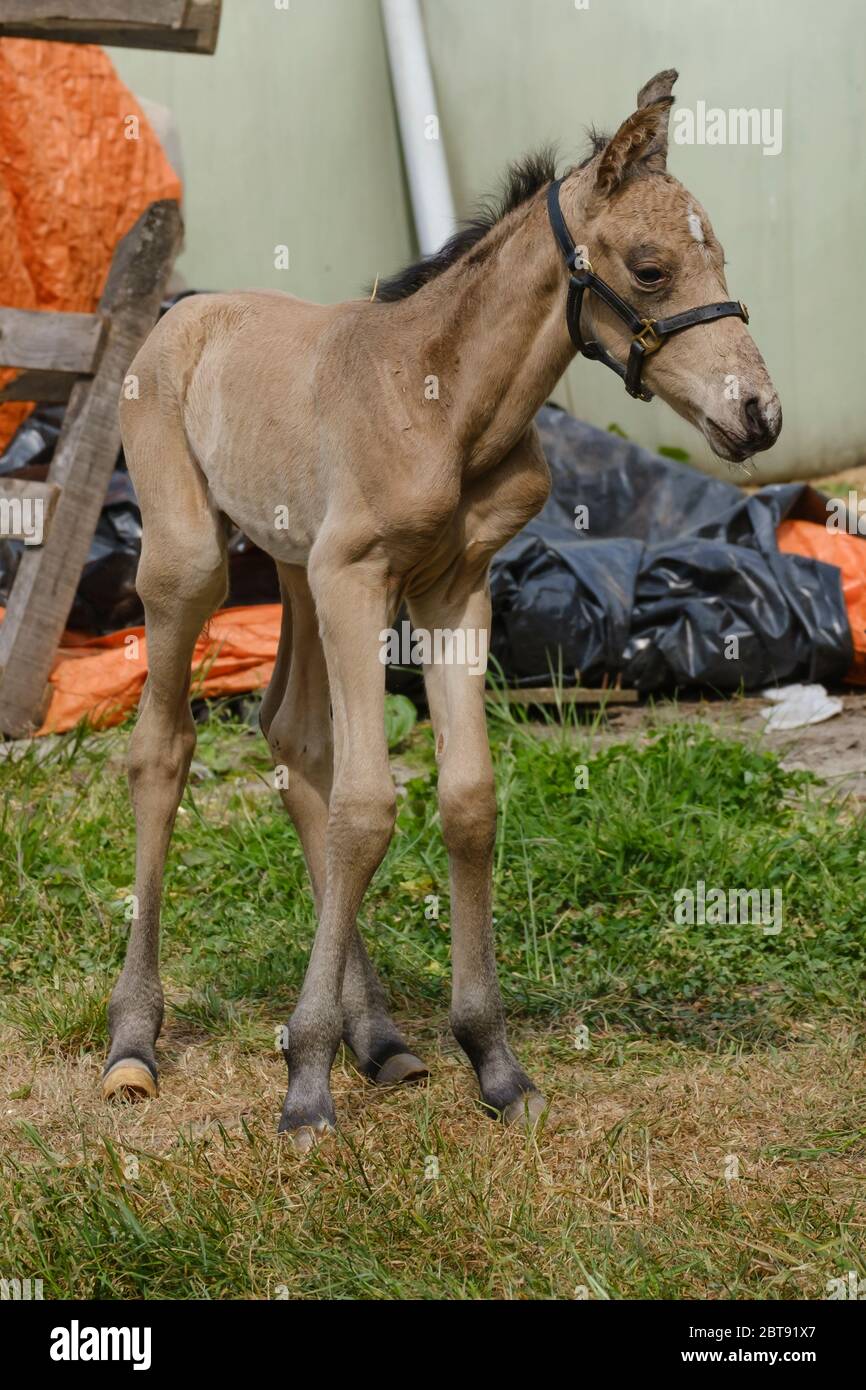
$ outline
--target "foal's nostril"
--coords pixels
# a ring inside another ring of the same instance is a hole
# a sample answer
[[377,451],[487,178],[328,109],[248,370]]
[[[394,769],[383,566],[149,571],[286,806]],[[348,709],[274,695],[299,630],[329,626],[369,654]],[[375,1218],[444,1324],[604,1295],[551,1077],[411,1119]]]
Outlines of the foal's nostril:
[[750,437],[755,440],[767,438],[770,434],[770,423],[758,397],[751,397],[744,403],[743,410]]

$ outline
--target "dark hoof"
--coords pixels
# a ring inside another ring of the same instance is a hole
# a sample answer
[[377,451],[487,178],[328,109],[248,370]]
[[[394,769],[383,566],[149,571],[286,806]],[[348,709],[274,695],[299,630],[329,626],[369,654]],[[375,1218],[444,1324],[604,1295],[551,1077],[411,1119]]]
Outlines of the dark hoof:
[[377,1086],[387,1087],[407,1083],[419,1082],[429,1076],[429,1070],[423,1062],[411,1053],[406,1052],[396,1054],[388,1058],[377,1071],[373,1079]]
[[102,1091],[103,1099],[131,1102],[154,1098],[158,1095],[158,1080],[147,1064],[139,1058],[129,1057],[121,1059],[109,1066],[102,1079]]

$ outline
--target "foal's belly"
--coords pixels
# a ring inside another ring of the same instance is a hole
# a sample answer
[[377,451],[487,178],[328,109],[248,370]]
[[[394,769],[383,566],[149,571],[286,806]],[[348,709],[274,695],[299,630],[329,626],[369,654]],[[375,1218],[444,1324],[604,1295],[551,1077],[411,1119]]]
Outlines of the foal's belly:
[[218,398],[211,412],[197,411],[194,404],[187,406],[185,422],[187,439],[205,478],[211,503],[277,562],[305,566],[323,516],[318,501],[319,488],[307,446],[286,430],[278,416],[238,409],[234,400],[228,409],[221,409]]
[[209,496],[215,508],[222,512],[262,550],[280,563],[305,566],[315,537],[313,521],[298,495],[299,489],[295,480],[287,476],[290,470],[266,469],[264,477],[256,476],[254,460],[245,454],[239,458],[233,457],[232,450],[223,448],[212,452],[196,453],[207,482]]

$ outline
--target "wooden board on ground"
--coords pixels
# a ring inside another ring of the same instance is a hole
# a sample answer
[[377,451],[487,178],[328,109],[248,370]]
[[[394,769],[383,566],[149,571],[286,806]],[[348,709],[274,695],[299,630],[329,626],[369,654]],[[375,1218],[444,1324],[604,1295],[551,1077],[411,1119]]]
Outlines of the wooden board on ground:
[[69,42],[210,54],[215,51],[219,29],[221,0],[0,0],[0,37],[22,37]]
[[592,688],[579,686],[562,688],[550,687],[522,688],[511,688],[506,691],[506,697],[509,703],[525,705],[597,704],[637,704],[641,695],[634,689]]

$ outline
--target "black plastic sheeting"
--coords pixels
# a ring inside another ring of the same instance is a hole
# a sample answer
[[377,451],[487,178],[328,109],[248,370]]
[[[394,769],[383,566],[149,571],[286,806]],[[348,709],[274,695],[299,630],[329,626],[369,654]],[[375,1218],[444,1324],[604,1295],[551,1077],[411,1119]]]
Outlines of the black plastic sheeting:
[[[649,692],[694,687],[728,691],[804,679],[832,683],[844,677],[854,656],[838,568],[777,551],[775,529],[785,517],[826,522],[825,499],[805,484],[770,485],[747,497],[736,485],[713,479],[547,406],[537,419],[554,485],[544,510],[495,558],[491,574],[494,618],[491,651],[511,684],[547,685],[554,674],[590,685],[621,675],[623,684]],[[142,535],[136,497],[121,457],[114,472],[67,626],[102,633],[142,622],[142,611],[133,585]],[[42,405],[22,424],[0,460],[0,476],[45,478],[64,408]],[[237,530],[229,541],[230,605],[278,601],[279,594],[273,562]],[[24,545],[0,539],[0,604],[6,600]],[[403,688],[395,671],[388,683]]]
[[854,656],[838,568],[777,550],[775,528],[785,518],[826,522],[825,498],[806,484],[769,485],[748,496],[732,483],[717,480],[547,406],[537,419],[554,486],[544,510],[495,558],[491,574],[494,615],[491,649],[509,680],[526,685],[549,684],[552,672],[591,685],[620,674],[624,685],[650,692],[700,686],[726,692],[803,679],[831,683],[844,677]]

